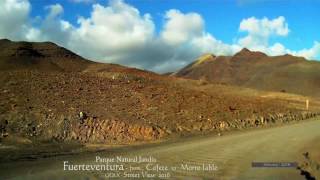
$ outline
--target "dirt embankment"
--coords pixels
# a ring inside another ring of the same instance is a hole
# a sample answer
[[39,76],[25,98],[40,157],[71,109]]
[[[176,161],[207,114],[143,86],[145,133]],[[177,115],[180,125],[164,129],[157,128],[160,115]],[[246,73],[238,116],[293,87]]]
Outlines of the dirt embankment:
[[[6,71],[0,72],[1,76],[0,97],[1,138],[5,139],[9,136],[20,136],[33,141],[74,141],[84,143],[126,144],[143,141],[151,141],[172,136],[225,131],[223,130],[250,128],[306,119],[315,116],[317,111],[306,112],[301,109],[288,106],[288,102],[280,99],[264,98],[248,95],[244,96],[227,92],[230,87],[223,88],[220,84],[219,89],[211,84],[208,91],[197,90],[194,86],[199,86],[192,81],[181,83],[179,79],[164,77],[140,71],[127,71],[123,70],[114,71],[110,70],[106,71],[80,73],[64,72],[46,72],[30,70],[26,71]],[[86,117],[80,117],[80,112],[84,113]]]
[[[97,156],[108,158],[113,158],[119,155],[126,157],[132,157],[141,155],[154,157],[160,165],[180,167],[183,163],[191,166],[195,166],[203,164],[214,164],[218,167],[217,171],[187,171],[180,169],[177,171],[170,171],[170,179],[237,179],[241,180],[254,179],[281,179],[300,180],[304,178],[295,167],[286,168],[282,167],[252,168],[252,162],[299,162],[302,158],[302,152],[308,151],[311,159],[319,156],[318,141],[313,141],[314,138],[320,137],[320,131],[317,130],[320,124],[319,118],[298,123],[278,127],[231,133],[221,136],[207,136],[187,138],[155,145],[143,145],[135,148],[129,147],[115,148],[100,152],[68,155],[61,157],[57,157],[42,159],[31,161],[13,161],[7,162],[1,161],[0,166],[0,178],[5,179],[9,179],[13,178],[20,179],[99,179],[105,179],[105,173],[100,171],[64,171],[62,167],[63,161],[67,161],[79,164],[91,164]],[[138,163],[137,166],[143,167],[145,163]],[[315,176],[312,172],[310,176]]]

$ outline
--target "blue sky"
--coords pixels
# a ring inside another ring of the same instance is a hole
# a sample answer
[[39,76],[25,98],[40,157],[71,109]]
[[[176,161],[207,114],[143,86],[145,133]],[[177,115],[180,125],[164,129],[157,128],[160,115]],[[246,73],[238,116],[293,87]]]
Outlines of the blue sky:
[[[277,38],[272,40],[272,42],[279,41],[283,43],[287,47],[293,50],[298,50],[304,48],[311,47],[316,39],[320,42],[320,22],[316,20],[320,18],[320,0],[261,0],[202,0],[203,1],[195,0],[126,0],[126,2],[139,9],[142,14],[148,13],[152,15],[157,28],[162,27],[163,23],[162,17],[167,10],[172,9],[178,9],[184,12],[195,12],[201,14],[206,23],[206,30],[211,33],[217,38],[227,43],[232,43],[234,37],[239,36],[238,28],[241,20],[253,16],[259,18],[267,17],[271,19],[281,16],[285,17],[291,30],[289,38]],[[109,2],[106,0],[85,1],[82,3],[76,3],[71,0],[31,0],[32,7],[32,16],[44,16],[46,13],[45,6],[52,4],[60,3],[65,8],[64,18],[76,25],[77,16],[89,16],[92,8],[92,4],[97,3],[105,5]]]
[[[197,0],[181,0],[137,1],[133,0],[131,1],[127,1],[138,7],[142,12],[146,13],[148,12],[152,14],[159,26],[162,22],[160,17],[167,9],[179,9],[183,12],[196,12],[202,15],[206,22],[206,27],[207,31],[213,34],[217,38],[227,43],[232,43],[234,37],[239,35],[238,30],[239,24],[242,19],[254,16],[255,17],[260,18],[267,17],[271,19],[281,16],[285,17],[291,30],[290,38],[283,38],[277,39],[285,44],[289,48],[296,50],[312,46],[314,40],[320,40],[320,20],[318,23],[316,19],[320,19],[320,1],[286,0],[273,0],[269,1],[265,0],[246,0],[242,1],[230,0],[205,0],[201,1]],[[153,6],[150,2],[154,3]]]
[[[0,27],[0,38],[9,38],[15,40],[52,41],[68,48],[88,58],[104,62],[112,62],[162,72],[176,69],[189,63],[203,53],[211,53],[219,55],[231,55],[244,47],[254,50],[262,51],[270,55],[279,55],[287,53],[305,57],[309,59],[320,59],[320,0],[195,0],[91,0],[12,0],[3,0],[0,5],[9,8],[7,13],[0,13],[0,24],[4,27],[8,26],[19,27],[12,25],[13,21],[8,22],[2,19],[10,19],[10,12],[17,10],[21,12],[26,11],[18,22],[25,28],[24,32],[8,32]],[[21,7],[14,9],[10,8],[19,6],[7,6],[13,2],[17,4],[27,3],[28,9]],[[87,20],[90,25],[77,23],[81,18]],[[114,22],[107,17],[119,17],[119,22]],[[97,11],[98,20],[94,20],[92,13]],[[90,44],[90,47],[79,46],[79,43]],[[94,48],[95,41],[99,47]],[[120,25],[127,30],[119,29]],[[97,41],[87,39],[97,38]],[[137,29],[130,31],[133,26]],[[52,11],[52,18],[48,16]],[[101,42],[103,38],[108,38]],[[64,27],[59,29],[57,26]]]

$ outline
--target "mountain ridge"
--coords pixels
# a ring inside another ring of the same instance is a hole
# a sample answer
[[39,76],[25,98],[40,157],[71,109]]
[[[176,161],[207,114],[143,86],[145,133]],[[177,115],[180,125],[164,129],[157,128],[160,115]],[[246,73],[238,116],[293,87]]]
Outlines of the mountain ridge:
[[[314,96],[320,96],[320,83],[320,72],[320,62],[305,59],[305,58],[287,54],[278,56],[268,56],[264,53],[257,51],[251,51],[245,48],[232,56],[217,56],[214,61],[211,61],[205,64],[198,64],[195,68],[189,65],[174,73],[173,76],[191,79],[200,79],[215,83],[219,83],[240,86],[262,90],[294,93],[298,94]],[[197,62],[197,60],[191,63]]]
[[155,73],[138,69],[110,63],[102,63],[93,61],[85,58],[67,49],[52,42],[47,41],[43,42],[12,41],[8,39],[0,39],[0,70],[5,70],[9,71],[16,70],[31,69],[40,71],[53,72],[51,71],[68,72],[121,72],[137,74],[142,75],[155,75]]

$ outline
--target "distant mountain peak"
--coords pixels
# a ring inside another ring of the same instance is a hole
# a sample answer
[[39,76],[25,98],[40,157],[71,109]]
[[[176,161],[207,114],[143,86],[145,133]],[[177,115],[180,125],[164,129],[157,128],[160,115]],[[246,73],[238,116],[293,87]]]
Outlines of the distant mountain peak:
[[285,53],[287,54],[282,55],[285,57],[295,57],[291,54]]
[[41,58],[81,58],[76,54],[74,53],[69,50],[62,47],[52,42],[37,42],[17,41],[13,41],[6,39],[0,39],[0,45],[3,46],[0,50],[0,54],[1,56],[14,57],[20,57]]
[[212,60],[216,57],[212,54],[205,54],[201,56],[200,56],[193,65],[194,66],[196,66],[210,60]]
[[253,52],[248,49],[248,48],[244,48],[240,51],[238,52],[240,53]]
[[234,55],[234,57],[250,57],[250,58],[252,57],[257,58],[266,57],[268,56],[264,53],[259,51],[252,51],[247,48],[243,48],[243,49]]
[[51,70],[79,71],[85,68],[89,61],[76,54],[69,50],[54,43],[50,42],[37,42],[17,41],[13,41],[6,39],[0,39],[0,70],[3,70],[22,68]]
[[11,42],[9,39],[0,39],[0,43],[6,43]]
[[0,41],[11,41],[9,39],[3,38],[5,39],[0,39]]
[[209,82],[237,86],[242,86],[247,88],[251,88],[268,91],[294,93],[311,96],[315,95],[320,96],[320,81],[319,76],[320,66],[320,62],[314,61],[309,61],[304,58],[289,54],[270,56],[258,51],[254,51],[244,48],[233,56],[219,56],[212,58],[207,55],[202,56],[192,63],[173,74],[174,76],[198,80],[204,79]]

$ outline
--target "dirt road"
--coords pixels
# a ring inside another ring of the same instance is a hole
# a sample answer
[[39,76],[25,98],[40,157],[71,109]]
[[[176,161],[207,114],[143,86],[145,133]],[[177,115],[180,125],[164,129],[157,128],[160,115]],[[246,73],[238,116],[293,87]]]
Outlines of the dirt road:
[[[9,178],[16,179],[107,179],[106,176],[111,174],[99,171],[64,171],[63,161],[67,161],[71,164],[92,164],[98,156],[102,158],[133,157],[139,156],[146,157],[150,156],[156,160],[153,165],[157,164],[167,166],[169,170],[160,172],[163,174],[167,173],[169,179],[256,179],[288,179],[292,180],[304,178],[296,168],[251,168],[251,162],[300,162],[303,158],[302,153],[307,151],[310,152],[320,152],[315,149],[320,147],[320,119],[316,120],[310,120],[296,124],[286,125],[286,126],[232,133],[228,135],[209,137],[199,137],[154,145],[142,147],[128,147],[108,150],[103,152],[81,155],[52,158],[26,162],[0,163],[0,179],[5,179]],[[132,165],[145,169],[148,163],[125,163],[125,167]],[[182,165],[194,166],[201,166],[202,170],[187,170],[182,168]],[[203,166],[208,167],[208,164],[217,167],[213,170],[204,171]],[[130,171],[141,175],[135,179],[142,179],[140,170]],[[153,170],[149,171],[159,175],[159,172]],[[178,167],[175,171],[170,170],[172,167]],[[124,177],[122,172],[121,178]]]

